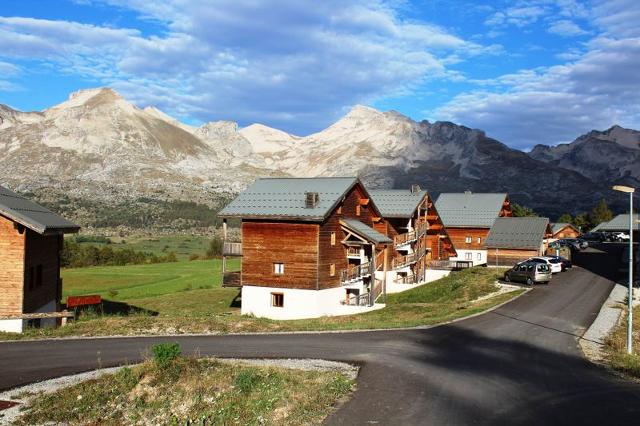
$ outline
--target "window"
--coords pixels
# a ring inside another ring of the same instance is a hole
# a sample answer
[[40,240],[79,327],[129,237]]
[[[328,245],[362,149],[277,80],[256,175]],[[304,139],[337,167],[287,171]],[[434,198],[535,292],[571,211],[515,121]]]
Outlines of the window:
[[478,261],[481,261],[482,259],[482,255],[481,253],[477,253],[477,256],[476,257]]
[[465,260],[473,260],[473,254],[469,252],[467,253],[465,253]]
[[274,263],[274,273],[280,275],[284,274],[284,263]]
[[477,244],[481,244],[481,237],[477,237]]
[[282,293],[271,293],[271,301],[272,307],[283,307],[284,305],[284,294]]
[[331,232],[331,245],[334,246],[335,246],[336,242],[336,234],[335,232]]
[[356,207],[356,215],[359,216],[360,216],[361,212],[361,207],[362,206],[358,205]]
[[466,236],[465,239],[465,243],[470,244],[472,241],[472,237],[470,236]]
[[331,277],[335,276],[335,264],[330,264],[330,275]]

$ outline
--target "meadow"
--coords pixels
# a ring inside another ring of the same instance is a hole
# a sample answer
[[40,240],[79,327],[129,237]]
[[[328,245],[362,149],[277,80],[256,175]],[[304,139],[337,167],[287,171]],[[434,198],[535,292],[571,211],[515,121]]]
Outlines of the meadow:
[[[211,237],[193,235],[176,235],[154,236],[133,235],[125,237],[111,236],[106,237],[110,242],[112,249],[129,249],[153,254],[157,256],[162,256],[174,251],[179,260],[187,260],[190,256],[196,254],[204,257],[210,242]],[[103,246],[107,244],[106,241],[99,241],[104,238],[99,237],[94,239],[89,238],[83,243],[81,239],[79,244],[88,245]]]

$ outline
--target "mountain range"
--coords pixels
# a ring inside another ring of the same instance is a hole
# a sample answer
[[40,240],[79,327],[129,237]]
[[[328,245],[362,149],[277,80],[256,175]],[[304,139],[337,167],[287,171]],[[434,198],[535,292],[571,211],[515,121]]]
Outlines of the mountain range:
[[478,130],[447,122],[415,121],[395,111],[383,112],[364,106],[356,106],[344,117],[320,132],[301,137],[259,124],[241,128],[234,122],[222,121],[210,122],[198,127],[185,124],[152,107],[138,108],[107,87],[77,91],[66,101],[40,112],[22,112],[0,104],[0,183],[50,203],[61,197],[75,200],[72,206],[60,207],[82,224],[91,223],[91,209],[82,208],[99,202],[102,210],[125,203],[188,201],[216,208],[258,177],[281,176],[359,175],[369,186],[405,188],[416,182],[434,194],[453,191],[508,192],[513,200],[554,218],[562,213],[588,210],[603,197],[621,209],[625,200],[608,189],[614,182],[638,186],[640,180],[640,132],[615,126],[605,131],[592,131],[570,143],[553,147],[538,145],[529,153],[513,149]]

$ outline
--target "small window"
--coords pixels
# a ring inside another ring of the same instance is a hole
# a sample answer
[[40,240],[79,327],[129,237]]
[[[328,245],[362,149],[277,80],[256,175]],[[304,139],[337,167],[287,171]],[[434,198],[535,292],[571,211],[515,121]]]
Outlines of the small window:
[[284,294],[282,293],[271,293],[271,301],[272,307],[283,307],[284,305]]
[[331,277],[335,276],[335,264],[330,264],[330,275]]
[[477,244],[481,244],[481,237],[477,237]]
[[465,260],[473,260],[472,253],[465,253]]
[[42,265],[38,265],[36,268],[36,280],[35,284],[36,288],[41,287],[43,282],[43,269]]
[[465,239],[465,243],[470,244],[472,241],[472,237],[470,236],[466,236]]
[[282,263],[274,263],[274,273],[280,275],[284,274],[284,264]]
[[478,261],[481,261],[482,259],[482,255],[481,253],[477,253],[477,256],[476,257]]
[[331,232],[331,245],[334,246],[335,246],[336,242],[336,234],[335,232]]
[[361,215],[361,207],[362,206],[358,205],[356,207],[356,215],[359,216]]

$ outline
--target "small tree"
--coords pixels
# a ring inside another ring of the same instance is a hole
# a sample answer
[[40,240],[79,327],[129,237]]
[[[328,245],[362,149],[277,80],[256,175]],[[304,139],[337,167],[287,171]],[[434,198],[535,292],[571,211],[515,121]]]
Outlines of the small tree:
[[208,250],[207,248],[206,257],[208,258],[212,258],[223,255],[222,254],[224,241],[218,236],[214,236],[214,237],[210,242]]
[[575,216],[573,223],[574,225],[583,232],[588,228],[589,228],[589,219],[587,214],[586,213],[582,213]]
[[609,208],[605,200],[603,198],[592,210],[589,216],[589,221],[592,226],[596,226],[601,223],[609,221],[613,219],[613,212]]
[[520,204],[514,203],[512,204],[512,208],[513,216],[516,217],[529,217],[538,216],[538,214],[532,209],[528,207],[519,205]]
[[562,223],[574,223],[574,219],[571,214],[567,213],[564,213],[566,214],[562,214],[558,219],[557,222]]

